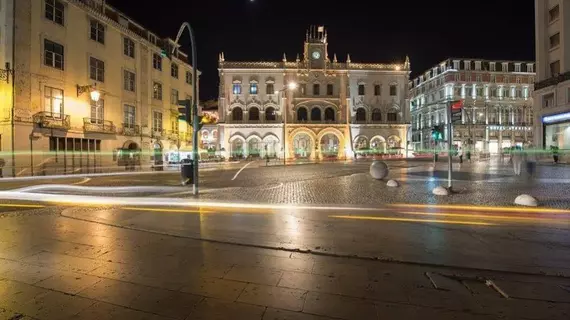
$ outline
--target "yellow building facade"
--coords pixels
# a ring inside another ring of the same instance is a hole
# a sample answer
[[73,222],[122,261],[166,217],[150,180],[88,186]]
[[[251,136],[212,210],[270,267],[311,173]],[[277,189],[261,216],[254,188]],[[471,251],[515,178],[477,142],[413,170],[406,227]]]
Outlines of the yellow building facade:
[[176,162],[181,152],[189,148],[191,137],[186,122],[178,120],[177,100],[192,98],[192,74],[195,70],[189,65],[187,55],[177,50],[176,44],[171,39],[162,39],[100,0],[2,0],[0,23],[5,27],[0,34],[0,68],[5,68],[6,79],[0,81],[0,145],[4,176],[18,176],[99,172],[148,168],[161,169],[169,162]]

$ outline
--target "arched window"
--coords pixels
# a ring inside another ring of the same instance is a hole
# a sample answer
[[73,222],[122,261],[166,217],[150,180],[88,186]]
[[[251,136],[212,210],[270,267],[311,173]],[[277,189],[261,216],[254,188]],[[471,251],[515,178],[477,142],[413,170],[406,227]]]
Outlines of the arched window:
[[311,121],[321,121],[321,112],[320,108],[316,107],[313,107],[311,111]]
[[366,121],[366,112],[364,108],[358,108],[356,112],[356,121],[362,122]]
[[325,109],[325,115],[324,113],[325,119],[325,121],[335,121],[335,112],[333,108],[329,107]]
[[275,109],[272,107],[267,107],[265,113],[265,119],[268,121],[274,121],[276,120],[276,116]]
[[242,121],[243,119],[243,112],[241,108],[239,107],[235,107],[232,111],[232,120],[235,121]]
[[373,110],[372,115],[372,121],[377,122],[381,122],[382,120],[382,114],[380,109],[377,108]]
[[306,121],[308,120],[308,116],[307,109],[304,107],[300,107],[297,111],[297,121]]
[[249,120],[252,121],[259,121],[260,117],[259,109],[256,107],[251,107],[249,110]]

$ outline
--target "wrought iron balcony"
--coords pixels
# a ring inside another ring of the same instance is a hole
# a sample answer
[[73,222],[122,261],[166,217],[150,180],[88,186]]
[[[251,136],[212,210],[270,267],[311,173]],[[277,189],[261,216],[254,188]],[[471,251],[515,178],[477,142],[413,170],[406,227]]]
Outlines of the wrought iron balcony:
[[138,125],[123,123],[121,128],[120,133],[126,136],[136,136],[141,134],[140,126]]
[[38,124],[41,128],[70,129],[70,116],[61,113],[57,113],[44,111],[45,112],[40,112],[34,115],[33,118],[34,122]]
[[105,120],[93,118],[84,118],[84,130],[87,132],[110,133],[116,133],[116,127],[113,123],[112,121]]
[[180,139],[181,140],[179,133],[179,131],[169,130],[165,132],[166,134],[167,139],[171,140],[176,141]]
[[539,82],[535,82],[534,85],[534,90],[538,90],[551,86],[557,85],[558,83],[570,80],[570,71],[569,71],[550,78],[544,80]]

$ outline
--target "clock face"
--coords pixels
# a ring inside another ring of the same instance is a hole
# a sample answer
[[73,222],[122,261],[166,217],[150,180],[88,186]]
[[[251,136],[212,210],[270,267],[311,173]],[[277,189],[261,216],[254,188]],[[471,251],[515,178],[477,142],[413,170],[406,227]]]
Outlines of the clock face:
[[313,51],[312,54],[312,58],[315,59],[319,59],[320,57],[320,52],[316,51]]

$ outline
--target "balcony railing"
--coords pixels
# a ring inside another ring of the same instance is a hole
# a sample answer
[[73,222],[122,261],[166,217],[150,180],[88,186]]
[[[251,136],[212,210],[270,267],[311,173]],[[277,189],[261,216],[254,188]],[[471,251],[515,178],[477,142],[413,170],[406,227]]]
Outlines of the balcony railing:
[[41,128],[70,129],[70,116],[61,113],[57,113],[44,111],[45,112],[40,112],[34,115],[33,118],[34,122],[38,124]]
[[84,118],[84,130],[87,132],[110,133],[116,133],[116,127],[112,121],[100,119],[92,118]]
[[544,80],[539,82],[535,82],[534,85],[534,90],[539,90],[550,86],[557,85],[558,83],[570,80],[570,71],[569,71],[550,78]]
[[120,133],[126,136],[136,136],[141,134],[141,130],[139,125],[138,125],[123,123],[121,128]]
[[165,132],[167,139],[171,140],[176,141],[180,139],[179,131],[171,130],[169,130]]

